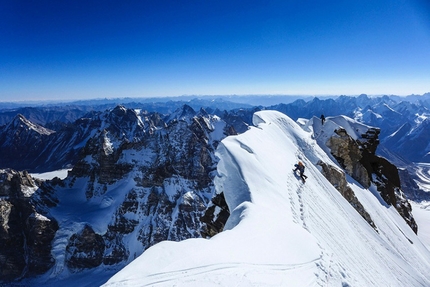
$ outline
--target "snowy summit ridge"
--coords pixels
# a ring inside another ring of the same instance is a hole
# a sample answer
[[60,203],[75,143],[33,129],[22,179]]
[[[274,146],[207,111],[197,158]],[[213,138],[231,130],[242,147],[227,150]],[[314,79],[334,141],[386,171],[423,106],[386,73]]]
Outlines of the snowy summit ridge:
[[[318,161],[334,166],[338,166],[316,141],[312,131],[306,131],[284,114],[273,111],[262,111],[254,114],[252,127],[242,135],[226,137],[218,147],[217,152],[219,159],[215,184],[217,191],[224,193],[231,214],[223,231],[210,239],[190,239],[179,242],[164,241],[153,246],[110,279],[104,286],[312,286],[430,286],[430,254],[417,236],[393,207],[384,202],[373,185],[366,189],[350,177],[346,177],[348,184],[371,217],[378,231],[369,225],[322,174]],[[308,178],[305,184],[291,170],[299,159],[305,164]]]

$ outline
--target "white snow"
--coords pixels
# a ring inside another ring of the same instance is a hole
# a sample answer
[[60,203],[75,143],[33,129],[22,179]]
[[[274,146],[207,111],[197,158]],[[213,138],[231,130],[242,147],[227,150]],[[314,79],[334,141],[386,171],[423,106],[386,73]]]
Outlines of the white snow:
[[221,120],[218,116],[213,116],[213,118],[211,118],[211,123],[209,123],[209,126],[211,126],[213,130],[210,134],[212,140],[220,141],[224,136],[223,131],[224,133],[224,128],[226,124],[225,122]]
[[71,169],[63,169],[59,170],[42,173],[30,173],[31,176],[42,180],[50,180],[56,177],[63,179],[67,177],[68,173]]
[[[108,189],[94,196],[90,199],[86,199],[85,192],[87,188],[88,178],[78,178],[71,187],[67,187],[61,188],[56,191],[56,195],[60,203],[55,207],[50,210],[51,216],[57,219],[60,228],[56,233],[52,243],[52,255],[56,259],[55,264],[51,270],[40,279],[44,286],[58,286],[58,280],[64,280],[60,282],[64,286],[77,286],[75,280],[79,280],[79,276],[71,276],[70,272],[65,263],[66,249],[69,239],[72,235],[81,231],[86,224],[90,225],[97,234],[105,234],[112,215],[122,201],[123,202],[124,193],[130,190],[134,187],[134,182],[131,177],[124,181],[110,185]],[[100,279],[94,274],[101,273],[95,269],[87,272],[95,275],[85,275],[92,277],[89,281],[87,277],[87,283],[78,285],[81,286],[91,286],[91,280],[98,281]],[[94,183],[94,193],[98,192],[101,186]],[[47,282],[49,278],[54,279],[53,282]],[[106,276],[104,273],[99,276]],[[105,220],[100,220],[100,218],[105,218]]]
[[[104,286],[345,286],[430,286],[430,253],[392,206],[388,207],[374,190],[367,190],[348,177],[351,187],[377,226],[376,232],[321,174],[316,163],[319,159],[331,165],[336,165],[319,146],[313,137],[314,126],[308,125],[306,131],[285,115],[272,111],[262,111],[254,115],[254,126],[242,135],[225,138],[219,146],[217,152],[220,159],[215,183],[217,190],[224,192],[231,214],[224,231],[210,239],[191,239],[180,242],[164,241],[150,248],[110,279]],[[304,185],[292,171],[293,165],[299,160],[305,163],[308,180]],[[346,129],[355,129],[345,118],[329,124],[335,126],[341,125]],[[318,132],[328,132],[326,123],[323,130],[321,126]]]
[[142,126],[143,126],[142,116],[141,115],[142,109],[134,109],[135,112],[137,116],[139,124]]
[[25,198],[26,197],[31,197],[38,188],[39,187],[33,186],[35,187],[30,187],[25,185],[21,185],[21,190]]
[[110,140],[106,133],[104,136],[103,149],[106,155],[108,155],[112,154],[114,150],[113,148],[113,144]]
[[34,217],[40,221],[51,221],[51,220],[47,218],[47,217],[40,214],[36,212],[33,214]]
[[330,121],[333,122],[342,127],[345,128],[346,132],[355,140],[362,137],[360,136],[365,133],[370,127],[370,126],[359,123],[355,121],[353,121],[349,118],[345,116],[338,116],[334,117],[329,117]]
[[38,133],[44,135],[49,135],[53,133],[55,133],[55,131],[50,130],[39,125],[35,124],[23,117],[20,117],[21,122],[24,123],[20,126],[22,127],[25,126],[29,129],[33,130]]
[[196,196],[193,191],[189,191],[185,193],[182,198],[182,202],[187,205],[191,206],[191,202],[193,201]]
[[416,220],[418,227],[418,236],[428,249],[430,250],[430,202],[426,201],[424,201],[419,203],[415,202],[411,202],[413,213],[414,219]]
[[424,113],[420,114],[416,113],[415,116],[416,116],[415,120],[414,120],[416,124],[420,124],[426,120],[429,116],[428,114]]

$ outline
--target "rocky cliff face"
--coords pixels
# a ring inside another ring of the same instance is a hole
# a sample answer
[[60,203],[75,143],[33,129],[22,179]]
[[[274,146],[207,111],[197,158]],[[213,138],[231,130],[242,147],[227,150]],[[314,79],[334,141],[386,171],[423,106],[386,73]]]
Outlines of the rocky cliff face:
[[38,183],[33,180],[26,172],[20,172],[8,169],[9,170],[0,170],[0,277],[0,282],[23,277],[43,274],[53,266],[55,261],[51,253],[52,241],[58,228],[58,224],[54,218],[49,218],[39,213],[35,208],[31,201],[31,196],[38,188]]
[[367,188],[373,183],[384,200],[388,204],[394,206],[399,213],[416,233],[418,228],[412,214],[412,209],[401,188],[399,173],[397,167],[384,158],[380,157],[375,154],[376,149],[379,143],[378,134],[379,136],[379,129],[369,127],[365,132],[358,135],[355,139],[349,135],[345,129],[340,127],[334,130],[334,134],[327,140],[326,144],[330,149],[332,155],[350,176]]
[[85,225],[83,229],[74,234],[69,238],[68,243],[66,249],[66,264],[69,269],[73,272],[77,272],[83,270],[83,269],[94,268],[102,264],[103,262],[106,245],[104,240],[102,236],[98,234],[89,226]]
[[225,225],[230,215],[230,211],[227,204],[223,193],[217,193],[211,200],[204,214],[201,218],[203,224],[200,232],[203,238],[209,238],[223,231]]
[[[202,218],[213,196],[214,188],[212,183],[217,162],[214,152],[218,143],[234,129],[216,116],[210,115],[203,110],[196,112],[188,106],[167,117],[158,114],[132,110],[119,106],[112,110],[96,115],[91,119],[82,119],[90,136],[79,152],[79,159],[65,180],[56,179],[48,182],[40,183],[40,188],[34,187],[35,191],[27,200],[28,216],[18,219],[31,225],[28,237],[17,243],[16,250],[26,240],[33,240],[30,234],[41,234],[34,245],[44,244],[43,250],[25,248],[21,250],[20,262],[5,270],[2,279],[9,280],[46,272],[51,277],[58,277],[99,267],[115,270],[122,267],[152,245],[164,240],[181,240],[193,237],[201,237],[202,224],[206,224]],[[5,216],[2,226],[9,226],[4,222],[10,222],[13,210],[9,201],[1,206]],[[21,224],[11,224],[17,233],[22,232]],[[39,263],[32,261],[33,253],[38,256]],[[22,174],[21,178],[32,179],[26,174]]]
[[357,198],[355,194],[348,184],[345,177],[345,173],[337,168],[329,165],[319,160],[318,164],[322,169],[323,174],[327,179],[342,195],[354,208],[369,224],[373,228],[378,231],[371,217]]
[[330,149],[331,153],[345,170],[351,176],[358,181],[367,189],[370,185],[370,178],[368,173],[364,166],[362,165],[361,161],[363,157],[361,149],[361,146],[348,135],[345,129],[339,128],[334,131],[335,135],[329,138],[326,144]]

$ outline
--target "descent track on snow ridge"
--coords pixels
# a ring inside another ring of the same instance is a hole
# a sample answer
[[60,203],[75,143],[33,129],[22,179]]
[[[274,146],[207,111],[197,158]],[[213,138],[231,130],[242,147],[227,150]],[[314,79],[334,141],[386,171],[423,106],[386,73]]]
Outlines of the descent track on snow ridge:
[[[275,287],[282,286],[288,286],[295,281],[295,277],[298,272],[306,276],[314,276],[315,268],[318,264],[319,259],[301,264],[292,264],[286,265],[278,264],[257,264],[235,263],[227,263],[210,265],[164,273],[158,273],[148,276],[144,282],[133,282],[127,281],[127,286],[176,286],[177,283],[181,286],[225,286],[225,278],[228,278],[229,286],[271,286]],[[115,286],[117,285],[105,284],[104,287]]]

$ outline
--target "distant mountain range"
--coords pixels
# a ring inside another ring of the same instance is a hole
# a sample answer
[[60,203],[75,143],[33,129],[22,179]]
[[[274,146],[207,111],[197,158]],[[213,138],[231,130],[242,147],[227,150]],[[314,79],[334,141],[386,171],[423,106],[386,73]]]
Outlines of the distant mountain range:
[[[199,237],[210,238],[221,232],[226,225],[233,229],[240,217],[234,209],[241,206],[247,193],[246,186],[261,181],[272,181],[258,173],[249,178],[249,184],[242,180],[241,169],[219,166],[220,159],[233,161],[235,151],[222,150],[223,141],[234,141],[241,138],[228,136],[242,135],[246,138],[249,130],[256,130],[261,123],[278,127],[275,131],[286,133],[288,139],[294,138],[291,150],[285,151],[290,161],[303,159],[319,182],[329,181],[330,190],[337,190],[368,225],[370,229],[378,233],[385,219],[355,192],[357,184],[363,191],[374,193],[384,210],[391,206],[399,219],[415,234],[419,228],[413,218],[407,198],[428,199],[428,191],[418,184],[420,179],[415,171],[423,168],[414,163],[430,162],[428,142],[429,94],[408,102],[396,97],[372,97],[363,96],[305,100],[269,106],[256,106],[233,103],[225,100],[174,102],[104,106],[87,106],[35,107],[0,111],[0,118],[6,122],[0,128],[0,283],[57,285],[72,286],[98,286],[150,247],[164,240],[178,241]],[[246,152],[245,162],[228,164],[238,166],[247,163],[266,165],[264,157],[256,157],[251,144],[240,141],[233,145]],[[45,181],[34,178],[27,172],[37,173],[69,168],[68,177]],[[402,236],[403,244],[417,239],[402,227],[388,232]],[[283,143],[261,141],[268,151],[276,153]],[[227,168],[225,180],[217,183],[215,178],[223,173],[223,168]],[[320,114],[325,114],[326,122],[321,124]],[[416,251],[406,251],[401,256],[408,256]],[[249,141],[261,142],[254,135]],[[241,196],[235,199],[235,188]],[[230,189],[225,195],[223,189]]]
[[[412,96],[404,97],[394,96],[370,97],[363,95],[356,97],[341,96],[322,100],[318,98],[306,101],[302,99],[289,103],[284,103],[268,106],[252,106],[246,102],[255,102],[258,97],[203,98],[191,98],[187,101],[133,102],[128,98],[126,107],[141,112],[157,113],[162,117],[171,114],[185,105],[197,110],[204,108],[206,112],[215,114],[228,121],[233,121],[235,116],[240,118],[240,123],[247,125],[251,124],[252,115],[256,110],[269,109],[280,111],[294,119],[303,118],[309,118],[323,114],[327,116],[345,115],[365,124],[380,128],[381,132],[380,139],[381,143],[377,152],[400,165],[406,166],[411,162],[430,162],[430,133],[428,133],[430,109],[430,93],[422,96]],[[55,168],[60,168],[73,163],[73,158],[77,149],[72,147],[83,143],[90,131],[84,124],[96,121],[102,112],[112,109],[121,100],[109,101],[98,100],[85,102],[80,105],[64,105],[52,107],[27,107],[0,110],[0,140],[1,154],[5,159],[0,163],[0,167],[9,167],[19,169],[25,168],[35,172],[45,171]],[[24,138],[17,129],[24,128],[27,124],[17,125],[16,121],[27,121],[41,126],[56,132],[49,135],[38,135],[34,129],[34,145],[28,136]],[[60,152],[50,156],[44,151],[44,147],[51,151],[59,151],[61,145]],[[21,152],[10,159],[13,149],[19,148]],[[57,158],[48,164],[44,162],[44,158]],[[23,147],[30,145],[36,148],[28,151]],[[237,132],[244,132],[243,127]],[[37,161],[29,159],[38,157]],[[8,162],[14,159],[16,163]],[[26,151],[32,155],[25,155]],[[227,101],[233,99],[237,102]]]

